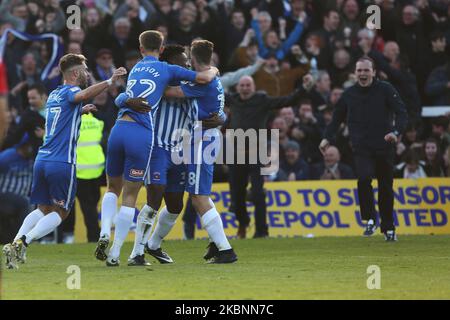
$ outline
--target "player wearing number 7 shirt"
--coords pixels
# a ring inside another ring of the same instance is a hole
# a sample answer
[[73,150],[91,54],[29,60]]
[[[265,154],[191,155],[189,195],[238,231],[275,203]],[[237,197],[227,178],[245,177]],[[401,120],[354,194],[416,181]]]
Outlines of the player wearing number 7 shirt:
[[[217,68],[197,73],[178,66],[168,64],[158,60],[164,38],[160,31],[148,30],[139,35],[140,49],[143,59],[136,64],[130,72],[127,84],[127,96],[132,98],[140,97],[146,99],[149,109],[141,113],[126,107],[121,108],[116,123],[111,132],[108,143],[106,167],[107,181],[107,191],[102,200],[100,237],[95,252],[96,258],[106,262],[106,266],[118,266],[121,247],[128,233],[134,218],[136,201],[148,167],[153,145],[153,128],[152,111],[156,110],[166,87],[170,83],[183,80],[194,81],[198,83],[210,83],[218,73]],[[106,251],[109,244],[112,222],[117,210],[117,199],[123,191],[122,204],[115,219],[115,234],[113,244],[107,256]]]
[[126,74],[126,68],[120,68],[115,70],[111,79],[96,84],[82,90],[81,87],[87,87],[89,75],[86,64],[86,59],[83,55],[73,54],[67,54],[60,59],[59,66],[65,83],[52,91],[47,101],[46,108],[46,118],[44,143],[40,148],[34,165],[31,198],[31,202],[38,205],[37,209],[28,214],[18,232],[13,243],[5,245],[3,251],[6,258],[6,265],[8,269],[17,268],[17,263],[25,263],[25,249],[34,240],[39,239],[56,229],[68,215],[74,202],[76,191],[76,149],[82,114],[96,110],[95,105],[87,105],[83,107],[82,103],[91,99],[109,87],[119,77]]

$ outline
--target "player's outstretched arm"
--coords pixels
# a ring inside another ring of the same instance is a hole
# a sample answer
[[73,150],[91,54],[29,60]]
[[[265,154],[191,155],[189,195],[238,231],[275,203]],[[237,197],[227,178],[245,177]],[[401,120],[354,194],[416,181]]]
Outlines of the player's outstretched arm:
[[121,76],[126,75],[127,72],[125,68],[122,67],[115,70],[112,76],[109,80],[103,81],[99,83],[93,85],[83,90],[82,90],[75,94],[74,101],[72,102],[77,103],[83,102],[93,98],[109,87],[112,83],[121,77]]
[[219,76],[219,70],[215,67],[210,67],[210,69],[204,71],[198,72],[197,73],[195,80],[195,82],[201,84],[205,84],[211,82],[218,74]]
[[147,113],[151,111],[151,107],[146,99],[141,97],[135,98],[131,98],[127,93],[123,92],[124,93],[119,94],[115,100],[115,105],[120,108],[128,107],[134,111],[141,113]]

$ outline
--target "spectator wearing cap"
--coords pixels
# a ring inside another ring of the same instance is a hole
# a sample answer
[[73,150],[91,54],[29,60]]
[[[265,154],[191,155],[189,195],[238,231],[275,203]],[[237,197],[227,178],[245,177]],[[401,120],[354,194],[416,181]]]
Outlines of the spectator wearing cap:
[[267,58],[264,66],[255,73],[253,77],[255,81],[256,89],[259,90],[264,91],[269,95],[274,97],[287,95],[294,91],[296,82],[309,72],[310,66],[306,60],[305,63],[294,68],[282,68],[275,54],[271,53]]
[[338,147],[331,146],[324,152],[323,157],[323,162],[318,164],[313,165],[311,169],[311,178],[317,180],[331,180],[350,179],[354,179],[355,176],[351,167],[341,162],[341,157]]
[[297,142],[291,140],[284,146],[284,161],[280,163],[280,168],[286,173],[288,177],[288,181],[292,181],[307,180],[310,178],[310,169],[308,163],[301,157],[301,153],[300,146]]
[[113,62],[113,55],[111,50],[103,48],[98,51],[96,57],[96,65],[93,71],[94,78],[99,82],[104,81],[110,78],[111,77],[113,73],[115,68]]

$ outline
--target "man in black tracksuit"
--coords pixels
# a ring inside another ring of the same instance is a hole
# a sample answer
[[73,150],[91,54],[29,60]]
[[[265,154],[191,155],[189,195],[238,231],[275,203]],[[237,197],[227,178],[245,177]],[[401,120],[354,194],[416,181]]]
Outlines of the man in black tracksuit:
[[407,112],[405,106],[398,93],[391,84],[374,79],[375,73],[373,60],[363,57],[357,62],[355,71],[358,83],[346,90],[336,105],[332,121],[326,129],[325,136],[320,145],[320,149],[323,153],[335,136],[340,124],[345,121],[348,125],[358,180],[358,192],[362,219],[368,221],[364,235],[368,236],[372,235],[377,227],[373,194],[371,183],[373,176],[378,180],[378,201],[381,220],[380,227],[387,241],[397,241],[393,217],[393,174],[394,150],[398,137],[403,131],[407,124]]
[[[231,109],[230,129],[256,130],[259,137],[258,129],[267,129],[267,122],[271,111],[293,105],[310,90],[313,85],[313,81],[311,75],[305,75],[303,82],[303,86],[290,95],[281,97],[270,97],[263,93],[255,91],[255,85],[253,80],[250,76],[245,76],[241,78],[237,86],[238,93],[234,95],[226,95],[226,104]],[[236,164],[230,165],[230,191],[235,208],[236,217],[239,223],[238,234],[238,238],[245,238],[246,234],[246,228],[249,224],[249,219],[246,208],[246,188],[250,177],[252,185],[252,190],[251,199],[255,206],[255,210],[254,214],[255,218],[255,238],[268,236],[268,227],[266,221],[266,208],[265,195],[263,187],[264,182],[264,178],[261,174],[261,168],[262,166],[258,158],[256,164],[251,164],[252,159],[248,159],[250,154],[258,154],[258,146],[250,145],[246,145],[246,159],[245,164]],[[235,150],[235,156],[238,151]]]

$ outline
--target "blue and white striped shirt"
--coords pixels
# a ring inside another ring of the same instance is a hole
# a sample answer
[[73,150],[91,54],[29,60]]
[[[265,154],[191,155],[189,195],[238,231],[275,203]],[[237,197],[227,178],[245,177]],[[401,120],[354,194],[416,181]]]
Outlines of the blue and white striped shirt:
[[181,147],[182,135],[184,130],[191,133],[193,125],[193,121],[190,117],[192,99],[162,99],[159,104],[159,107],[153,116],[154,124],[154,129],[156,140],[156,144],[160,147],[168,151],[178,151]]
[[12,147],[1,152],[0,155],[0,193],[11,193],[28,198],[31,188],[33,172],[33,161],[30,159],[25,159],[18,153],[16,148]]

